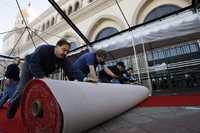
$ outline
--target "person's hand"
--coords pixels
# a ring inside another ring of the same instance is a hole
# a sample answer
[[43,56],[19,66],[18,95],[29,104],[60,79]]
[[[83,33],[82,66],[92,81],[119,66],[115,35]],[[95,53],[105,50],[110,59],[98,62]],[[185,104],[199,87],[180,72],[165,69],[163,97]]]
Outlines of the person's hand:
[[113,74],[112,77],[113,79],[117,79],[119,77],[117,75]]
[[85,80],[83,81],[88,82],[97,83],[98,81],[99,80],[94,78],[88,77],[87,77],[83,79]]
[[64,79],[69,81],[69,80],[68,76],[65,76]]

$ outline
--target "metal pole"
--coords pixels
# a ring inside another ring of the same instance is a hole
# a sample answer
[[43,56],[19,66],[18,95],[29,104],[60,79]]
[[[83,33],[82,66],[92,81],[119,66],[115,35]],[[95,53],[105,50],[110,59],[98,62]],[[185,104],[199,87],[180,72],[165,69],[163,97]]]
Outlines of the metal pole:
[[1,32],[0,33],[1,34],[6,34],[11,32],[15,32],[19,30],[26,28],[24,27],[20,28],[19,28],[12,30]]
[[149,69],[147,57],[146,52],[144,45],[144,41],[141,37],[142,42],[142,46],[144,54],[145,64],[147,74],[148,80],[149,91],[149,95],[152,95],[152,85],[150,79]]
[[127,19],[124,13],[123,12],[121,7],[120,6],[119,2],[116,0],[115,1],[116,3],[125,21],[129,29],[131,28],[130,24],[129,24]]
[[24,28],[24,30],[16,42],[16,43],[12,49],[9,55],[10,57],[11,55],[17,46],[20,41],[26,30],[26,28]]
[[136,50],[134,42],[134,37],[133,39],[134,36],[133,31],[130,31],[131,35],[131,41],[134,52],[134,55],[137,71],[138,69],[137,73],[138,71],[137,75],[138,74],[139,83],[141,83],[141,79],[139,66],[138,63]]
[[25,25],[27,26],[25,27],[27,30],[31,40],[32,40],[34,46],[36,49],[36,44],[35,44],[31,34],[29,30],[28,29],[28,25],[25,18],[23,14],[20,6],[18,2],[18,0],[16,0],[17,6],[20,12],[20,13]]

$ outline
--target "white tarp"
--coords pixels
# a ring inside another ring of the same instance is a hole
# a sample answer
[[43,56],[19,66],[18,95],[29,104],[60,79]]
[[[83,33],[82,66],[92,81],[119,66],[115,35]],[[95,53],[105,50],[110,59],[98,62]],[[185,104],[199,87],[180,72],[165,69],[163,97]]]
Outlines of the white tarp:
[[177,39],[185,38],[185,36],[188,36],[188,41],[189,39],[189,35],[200,35],[200,15],[191,11],[187,11],[176,15],[174,15],[160,21],[157,21],[153,23],[135,29],[131,31],[128,31],[117,36],[99,42],[94,45],[94,49],[99,49],[114,50],[127,47],[131,47],[134,43],[134,45],[138,45],[143,43],[146,44],[146,43],[159,42],[165,40],[169,43],[168,41]]

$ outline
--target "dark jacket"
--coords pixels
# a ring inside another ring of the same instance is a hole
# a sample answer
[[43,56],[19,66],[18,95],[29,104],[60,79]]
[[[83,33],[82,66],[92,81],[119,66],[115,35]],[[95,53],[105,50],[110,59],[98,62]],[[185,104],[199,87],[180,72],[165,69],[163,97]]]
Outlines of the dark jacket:
[[14,81],[19,81],[20,80],[19,76],[20,70],[17,64],[11,64],[7,66],[7,69],[5,73],[5,77],[9,79],[16,80]]
[[[107,67],[117,76],[119,77],[117,78],[121,84],[122,83],[124,82],[123,73],[124,72],[122,72],[118,69],[116,65],[112,66]],[[113,78],[109,75],[103,70],[102,69],[99,73],[99,78],[101,82],[110,83],[110,82]]]
[[25,61],[27,62],[29,69],[31,73],[34,77],[39,78],[47,77],[55,71],[59,69],[60,68],[62,68],[67,76],[71,79],[78,79],[79,81],[78,73],[74,68],[73,70],[72,65],[71,63],[67,58],[61,59],[57,57],[56,56],[54,53],[55,46],[49,45],[43,45],[39,47],[31,54],[26,56]]

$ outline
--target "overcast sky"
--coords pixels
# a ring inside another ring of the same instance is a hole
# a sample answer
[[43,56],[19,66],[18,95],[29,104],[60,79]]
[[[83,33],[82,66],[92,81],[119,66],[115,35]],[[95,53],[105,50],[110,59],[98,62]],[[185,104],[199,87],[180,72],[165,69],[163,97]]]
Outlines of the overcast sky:
[[[12,29],[14,25],[16,16],[17,15],[19,11],[16,2],[16,0],[0,0],[0,32],[1,33]],[[34,11],[39,15],[40,14],[47,9],[50,5],[48,1],[49,0],[31,0],[31,6]],[[18,0],[20,7],[23,8],[27,6],[29,2],[29,0]],[[0,54],[2,54],[1,46],[3,45],[2,40],[3,36],[5,36],[5,34],[0,34]]]

